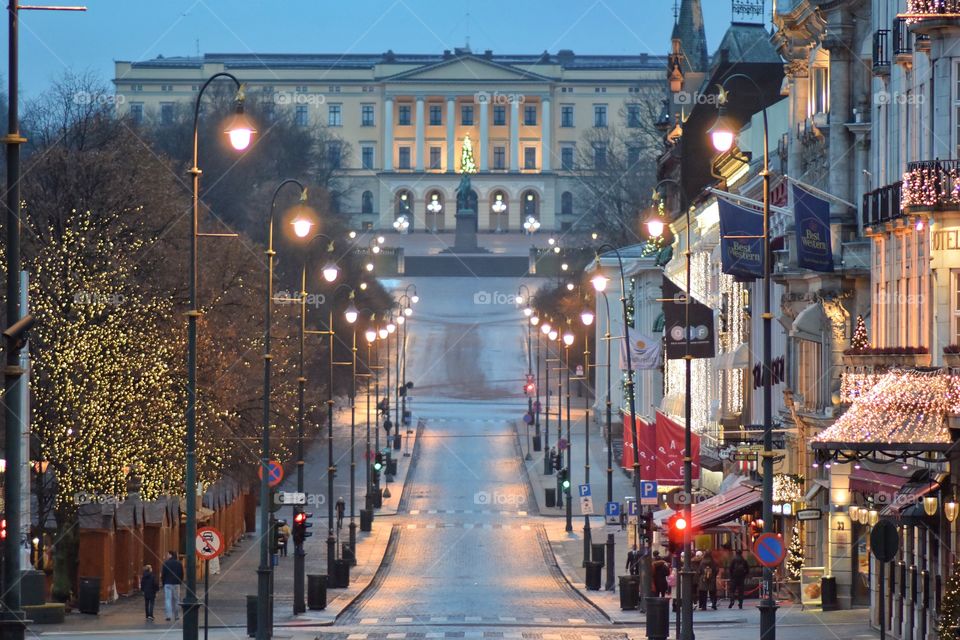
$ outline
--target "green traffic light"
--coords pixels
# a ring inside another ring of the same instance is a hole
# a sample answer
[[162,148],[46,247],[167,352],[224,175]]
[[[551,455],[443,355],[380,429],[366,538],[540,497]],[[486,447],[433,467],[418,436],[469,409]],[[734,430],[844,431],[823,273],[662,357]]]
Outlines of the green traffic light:
[[570,484],[569,480],[564,480],[562,484],[562,485],[564,489],[568,489],[570,488]]
[[378,463],[376,463],[374,464],[374,468],[376,471],[380,471],[382,468],[382,464]]

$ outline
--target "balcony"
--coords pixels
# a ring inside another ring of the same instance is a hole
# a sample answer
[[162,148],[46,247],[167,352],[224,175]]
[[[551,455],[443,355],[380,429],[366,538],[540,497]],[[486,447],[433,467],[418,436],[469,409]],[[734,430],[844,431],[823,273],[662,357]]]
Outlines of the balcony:
[[865,228],[879,225],[902,217],[901,206],[901,183],[897,182],[874,190],[864,194],[861,211],[862,221]]
[[934,160],[908,163],[902,184],[901,205],[903,213],[960,210],[960,160]]
[[881,29],[874,32],[873,37],[873,47],[872,51],[873,69],[874,75],[889,75],[891,63],[890,59],[889,50],[890,30],[886,29]]
[[897,17],[905,19],[908,26],[915,34],[923,34],[928,35],[932,32],[943,30],[960,30],[960,0],[907,0],[907,11]]
[[893,52],[894,58],[897,64],[912,64],[913,44],[914,36],[910,31],[904,18],[896,18],[893,22],[893,32],[892,30]]

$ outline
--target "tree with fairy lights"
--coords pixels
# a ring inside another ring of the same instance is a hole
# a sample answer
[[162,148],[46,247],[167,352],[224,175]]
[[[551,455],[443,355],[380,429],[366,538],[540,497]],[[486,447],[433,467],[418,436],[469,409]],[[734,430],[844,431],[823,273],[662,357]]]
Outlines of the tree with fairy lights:
[[869,347],[869,343],[865,321],[862,315],[858,315],[857,317],[855,330],[850,342],[850,349],[858,351]]
[[937,632],[939,638],[957,638],[957,629],[960,625],[960,559],[954,563],[951,574],[946,581],[942,603],[937,622]]
[[788,579],[794,581],[800,580],[801,576],[801,570],[803,566],[803,552],[799,524],[795,523],[792,529],[790,543],[787,550],[786,565]]
[[466,135],[463,141],[460,162],[460,173],[473,174],[478,172],[478,168],[475,162],[474,157],[472,142],[469,135]]

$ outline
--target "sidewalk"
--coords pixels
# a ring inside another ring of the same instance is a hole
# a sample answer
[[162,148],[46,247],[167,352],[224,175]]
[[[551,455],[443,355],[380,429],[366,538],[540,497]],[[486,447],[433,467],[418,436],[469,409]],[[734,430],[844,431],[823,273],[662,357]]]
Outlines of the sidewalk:
[[[351,568],[349,588],[327,590],[327,608],[321,611],[310,611],[298,616],[293,616],[293,555],[281,557],[274,573],[274,626],[315,626],[319,624],[331,624],[369,585],[381,564],[393,529],[390,516],[396,515],[413,457],[405,457],[397,450],[397,477],[390,483],[391,497],[383,499],[383,509],[377,510],[371,533],[360,532],[358,519],[356,559],[358,564]],[[210,579],[209,628],[246,628],[246,594],[256,594],[256,568],[259,563],[258,533],[250,532],[221,559],[221,572]],[[142,597],[138,594],[101,605],[99,615],[93,616],[76,612],[68,613],[64,625],[32,625],[28,632],[35,635],[47,634],[115,632],[142,633],[179,632],[180,623],[163,621],[163,600],[161,591],[156,602],[156,622],[144,622]],[[312,536],[306,540],[306,574],[326,574],[326,518],[317,517]],[[307,454],[307,462],[325,459],[326,443],[318,441]],[[326,484],[325,474],[318,474],[310,480],[315,484]],[[415,451],[418,434],[415,428],[409,450]],[[361,480],[357,486],[361,505],[365,486]],[[198,585],[198,597],[203,600],[203,582]],[[203,611],[200,612],[200,626],[203,627]],[[346,521],[341,536],[347,535]]]

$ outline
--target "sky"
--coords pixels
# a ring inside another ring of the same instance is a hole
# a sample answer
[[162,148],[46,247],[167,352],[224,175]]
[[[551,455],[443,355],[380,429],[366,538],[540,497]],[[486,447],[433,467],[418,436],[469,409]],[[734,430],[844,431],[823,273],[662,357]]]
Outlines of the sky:
[[[20,60],[21,88],[25,98],[35,97],[66,70],[92,72],[106,80],[113,79],[113,60],[137,60],[202,53],[379,53],[389,50],[411,53],[437,53],[469,43],[473,51],[491,49],[496,53],[530,54],[567,48],[583,54],[667,54],[673,21],[674,0],[317,0],[52,0],[38,0],[35,4],[86,4],[86,13],[38,11],[21,12]],[[730,20],[731,0],[703,0],[709,51],[714,52]],[[0,27],[2,46],[6,52],[7,29]],[[6,64],[0,72],[6,78]]]

